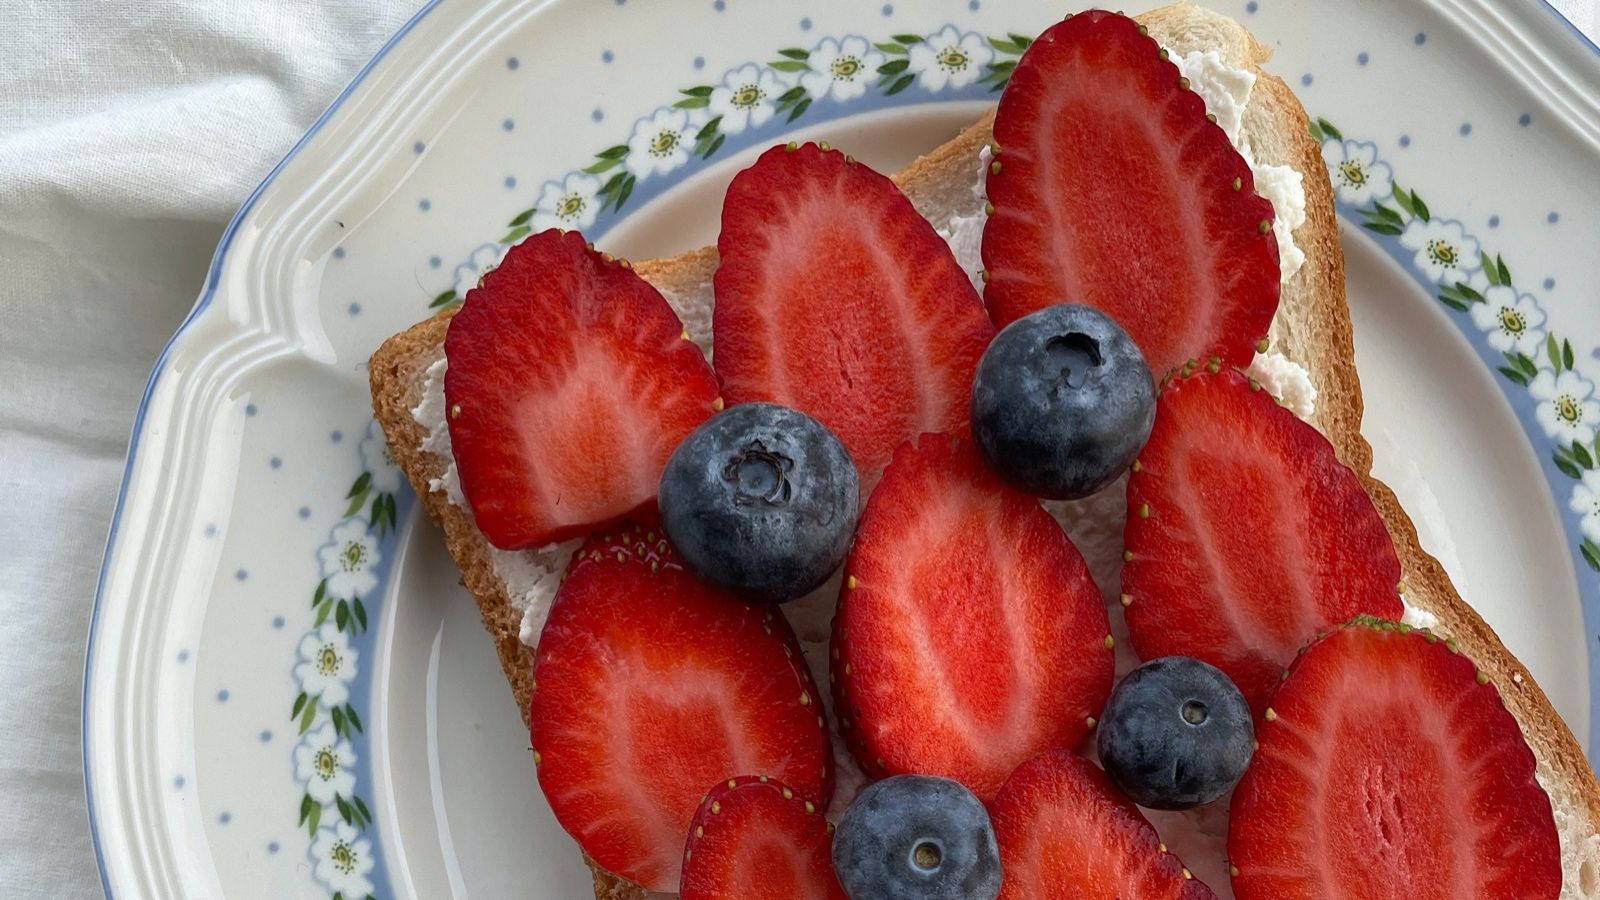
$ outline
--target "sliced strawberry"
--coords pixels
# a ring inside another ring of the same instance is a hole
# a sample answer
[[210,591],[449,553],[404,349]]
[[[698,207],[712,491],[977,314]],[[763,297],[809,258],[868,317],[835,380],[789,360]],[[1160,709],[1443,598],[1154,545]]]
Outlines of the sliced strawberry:
[[1258,750],[1233,799],[1228,847],[1238,900],[1455,900],[1554,900],[1563,889],[1560,846],[1550,800],[1535,778],[1535,758],[1494,685],[1479,673],[1473,662],[1430,633],[1364,616],[1312,643],[1293,665],[1257,729]]
[[1220,668],[1234,680],[1257,713],[1298,649],[1320,632],[1363,612],[1397,620],[1404,612],[1397,591],[1402,572],[1386,526],[1355,474],[1339,462],[1328,440],[1235,370],[1221,368],[1170,380],[1159,398],[1153,431],[1130,476],[1122,585],[1133,647],[1143,659],[1179,654],[1199,658]]
[[1116,791],[1098,766],[1068,751],[1054,749],[1024,763],[1009,777],[990,806],[1005,875],[1000,900],[1079,900],[1083,898],[1117,898],[1121,900],[1212,900],[1214,893],[1188,871],[1177,857],[1169,853],[1157,833],[1135,804]]
[[660,534],[636,528],[590,539],[576,555],[552,607],[537,648],[531,734],[540,785],[559,822],[600,866],[654,891],[677,891],[685,837],[704,792],[733,773],[760,772],[782,780],[822,809],[833,791],[830,747],[818,695],[791,630],[772,607],[751,605],[697,580],[681,566]]
[[720,406],[715,376],[662,296],[624,263],[598,253],[578,233],[550,230],[525,239],[467,297],[447,332],[445,389],[451,439],[462,488],[479,528],[493,545],[507,549],[530,547],[578,536],[628,516],[651,517],[665,460],[684,436]]
[[983,234],[982,255],[989,276],[984,298],[998,326],[1049,305],[1069,301],[1091,304],[1113,316],[1136,340],[1157,377],[1188,359],[1219,356],[1231,364],[1245,365],[1270,324],[1279,301],[1279,271],[1271,203],[1255,194],[1251,170],[1219,126],[1208,120],[1204,101],[1187,87],[1161,47],[1134,20],[1095,9],[1051,26],[1028,48],[1013,72],[998,107],[993,133],[1000,150],[989,170],[987,192],[994,209]]
[[944,435],[926,435],[899,448],[863,512],[834,623],[832,672],[842,735],[869,776],[915,773],[950,777],[988,799],[1018,764],[1049,747],[1071,747],[1080,743],[1110,693],[1114,665],[1106,608],[1082,558],[1063,530],[1035,499],[1007,487],[982,464],[971,442]]
[[817,805],[789,787],[766,776],[740,776],[714,787],[702,802],[691,825],[684,857],[680,897],[685,900],[848,900],[835,875],[831,859],[833,829]]
[[840,437],[869,483],[899,444],[923,432],[965,430],[975,365],[994,332],[977,295],[946,244],[889,179],[839,152],[809,144],[773,147],[733,180],[725,199],[718,245],[720,264],[715,276],[714,361],[729,403],[764,400],[796,407],[820,420]]

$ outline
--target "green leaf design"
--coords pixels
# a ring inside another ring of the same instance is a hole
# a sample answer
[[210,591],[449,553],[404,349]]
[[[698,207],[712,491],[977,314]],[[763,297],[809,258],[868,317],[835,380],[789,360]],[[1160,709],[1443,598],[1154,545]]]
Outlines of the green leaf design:
[[808,97],[795,105],[788,115],[787,121],[792,122],[805,113],[809,108],[812,103],[812,99]]
[[[623,182],[619,190],[614,206],[615,209],[620,209],[630,196],[637,179],[630,174]],[[720,146],[723,137],[720,134],[715,145]]]
[[881,42],[874,45],[878,49],[886,54],[903,56],[908,54],[908,48],[898,43],[888,42]]
[[1501,256],[1497,253],[1496,260],[1496,267],[1501,285],[1512,285],[1512,278],[1508,268]]
[[320,628],[332,611],[333,605],[332,598],[324,600],[322,604],[318,607],[316,616],[313,624],[313,628]]
[[804,61],[809,59],[809,51],[797,48],[787,48],[778,50],[778,54],[789,59]]
[[1580,442],[1574,441],[1572,445],[1571,455],[1578,464],[1585,469],[1591,469],[1595,467],[1595,459],[1591,455],[1587,447]]
[[1326,135],[1321,128],[1315,119],[1308,121],[1308,131],[1312,138],[1319,144],[1326,140]]
[[780,60],[771,62],[768,65],[775,70],[788,73],[795,73],[809,71],[810,67],[806,62],[795,60]]
[[303,795],[300,807],[299,818],[297,824],[304,825],[311,815],[311,810],[316,804],[312,797],[308,793]]
[[890,85],[884,92],[885,96],[892,96],[901,92],[910,86],[915,81],[915,76],[910,74],[906,74],[901,76]]
[[360,718],[352,704],[347,703],[344,708],[346,719],[353,726],[357,732],[364,732],[364,727]]
[[1575,464],[1574,462],[1559,455],[1559,450],[1553,461],[1557,468],[1564,474],[1573,479],[1577,480],[1582,478],[1582,473]]
[[340,599],[335,608],[335,623],[338,630],[345,631],[350,618],[349,606],[346,600]]
[[584,168],[584,171],[590,174],[600,174],[622,164],[622,159],[602,159]]
[[511,244],[516,242],[531,233],[531,228],[525,225],[513,229],[507,232],[498,242],[502,244]]
[[1030,36],[1012,32],[1007,35],[1014,43],[1025,50],[1034,42],[1034,38]]
[[1600,573],[1600,545],[1598,545],[1591,539],[1585,538],[1581,546],[1582,555],[1591,568]]
[[355,598],[352,603],[351,608],[355,618],[362,631],[368,630],[368,617],[363,603],[359,598]]
[[1443,293],[1441,293],[1438,298],[1443,303],[1456,311],[1465,312],[1469,309],[1466,302]]
[[1532,358],[1525,353],[1518,352],[1507,355],[1513,365],[1531,378],[1537,374],[1537,366]]
[[1417,213],[1413,205],[1412,197],[1397,181],[1392,183],[1393,197],[1396,203],[1408,216],[1416,217]]
[[1562,364],[1565,369],[1570,370],[1574,368],[1575,356],[1570,340],[1564,339],[1562,343]]
[[314,592],[313,600],[311,606],[313,608],[320,604],[326,595],[326,591],[328,580],[325,576],[319,583]]
[[1403,233],[1403,228],[1386,222],[1366,222],[1363,227],[1380,234],[1391,235],[1399,235]]
[[702,97],[693,97],[680,100],[672,105],[676,108],[688,109],[705,108],[709,106],[709,99]]
[[298,733],[302,735],[308,731],[314,719],[320,703],[320,695],[310,699],[302,712],[298,726]]
[[349,824],[356,825],[353,811],[349,804],[344,800],[340,794],[336,793],[334,798],[336,806],[342,818]]
[[713,87],[708,85],[702,85],[685,89],[681,89],[680,93],[690,97],[704,98],[710,96],[713,91]]
[[1336,140],[1343,140],[1343,133],[1325,118],[1319,117],[1317,123],[1325,135]]
[[520,213],[508,223],[508,227],[516,227],[526,224],[531,218],[535,212],[535,208],[530,208]]
[[370,823],[372,818],[368,807],[360,797],[356,795],[352,795],[351,802],[366,822]]
[[910,45],[922,42],[925,38],[920,35],[905,33],[897,34],[891,36],[893,40],[905,45]]
[[309,699],[308,695],[302,690],[298,695],[293,705],[290,718],[292,721],[298,718]]
[[1493,259],[1488,255],[1486,251],[1480,251],[1480,263],[1491,285],[1498,286],[1504,283],[1500,280],[1498,270]]
[[1503,366],[1497,370],[1503,375],[1512,382],[1521,386],[1527,386],[1530,380],[1521,372],[1511,367]]
[[991,46],[997,51],[1011,55],[1016,55],[1020,56],[1024,51],[1025,47],[1019,45],[1014,41],[1007,39],[990,37],[988,40]]
[[1546,349],[1548,358],[1554,368],[1559,372],[1563,367],[1562,355],[1560,347],[1554,334],[1548,335]]
[[309,835],[314,838],[319,826],[322,815],[322,805],[314,803],[309,813],[306,824]]
[[429,302],[429,309],[435,309],[443,307],[453,303],[457,300],[457,292],[453,289],[449,289],[437,295]]
[[342,709],[339,707],[330,707],[330,716],[335,728],[336,734],[343,738],[347,736],[345,730],[346,726]]
[[1411,202],[1417,216],[1425,222],[1431,221],[1431,215],[1429,209],[1413,189],[1410,196]]
[[1404,225],[1404,219],[1399,212],[1381,203],[1375,203],[1371,210],[1363,210],[1363,214],[1376,221],[1386,221],[1398,225]]
[[703,158],[708,158],[717,152],[724,144],[727,136],[723,134],[718,134],[714,140],[713,139],[702,155]]
[[371,472],[363,472],[355,481],[345,496],[349,499],[359,495],[364,496],[370,489],[372,478]]
[[898,59],[891,60],[878,67],[877,72],[885,77],[896,75],[906,70],[909,66],[909,59]]
[[604,159],[620,159],[627,156],[629,152],[629,147],[625,144],[619,144],[608,148],[596,154],[597,158]]
[[797,85],[782,93],[777,99],[780,108],[785,105],[795,103],[806,95],[806,90],[802,85]]

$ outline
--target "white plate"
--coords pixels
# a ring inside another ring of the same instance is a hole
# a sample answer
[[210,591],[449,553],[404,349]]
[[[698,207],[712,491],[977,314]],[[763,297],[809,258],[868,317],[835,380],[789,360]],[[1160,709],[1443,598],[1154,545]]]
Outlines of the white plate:
[[[220,248],[203,297],[158,364],[142,408],[100,586],[87,673],[85,749],[91,808],[106,886],[112,897],[588,897],[587,874],[538,794],[520,722],[470,600],[371,426],[364,361],[383,338],[417,320],[496,258],[501,240],[551,221],[555,201],[573,191],[589,204],[579,223],[611,251],[639,259],[712,241],[722,185],[757,151],[791,133],[829,140],[886,171],[948,137],[993,98],[977,77],[1016,55],[1007,33],[1036,34],[1053,6],[1032,0],[607,2],[492,0],[433,3],[386,49],[243,208]],[[1545,8],[1474,0],[1421,0],[1408,4],[1219,0],[1279,52],[1273,64],[1330,132],[1329,157],[1355,159],[1381,188],[1372,198],[1341,194],[1352,309],[1378,474],[1392,484],[1458,586],[1532,670],[1585,745],[1592,734],[1600,611],[1600,446],[1600,300],[1600,57]],[[729,116],[707,161],[687,154],[647,174],[629,140],[670,126],[695,145],[705,91],[747,64],[784,111],[736,134]],[[1493,323],[1451,308],[1412,247],[1419,235],[1479,249],[1506,264],[1514,289],[1491,284],[1475,252],[1453,274],[1481,294],[1508,295],[1545,340],[1526,339],[1520,371]],[[931,36],[948,26],[973,35],[970,70],[945,80],[924,73],[903,36]],[[824,63],[842,40],[874,71],[853,90],[797,71]],[[335,748],[328,781],[312,770],[316,750]],[[315,671],[324,646],[339,658],[331,677]],[[621,210],[588,214],[632,184]],[[831,90],[786,121],[813,87]],[[1365,221],[1400,225],[1392,236],[1362,228]]]

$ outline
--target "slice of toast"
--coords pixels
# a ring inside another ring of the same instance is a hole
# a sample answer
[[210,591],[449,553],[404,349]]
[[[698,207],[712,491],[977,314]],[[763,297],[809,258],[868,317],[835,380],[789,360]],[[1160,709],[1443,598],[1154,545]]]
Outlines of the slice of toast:
[[[1283,81],[1259,69],[1271,53],[1242,26],[1222,15],[1183,2],[1139,16],[1152,35],[1176,53],[1215,49],[1229,66],[1254,70],[1258,78],[1244,116],[1243,132],[1259,162],[1291,166],[1303,175],[1308,219],[1293,234],[1307,262],[1283,287],[1281,303],[1271,330],[1272,347],[1306,368],[1319,397],[1310,421],[1331,440],[1341,460],[1359,475],[1387,524],[1405,574],[1407,603],[1438,618],[1437,630],[1453,638],[1496,684],[1508,709],[1516,716],[1538,761],[1538,775],[1555,808],[1562,847],[1565,898],[1600,898],[1600,790],[1579,745],[1530,675],[1475,612],[1462,601],[1440,564],[1420,547],[1415,529],[1389,488],[1371,476],[1372,451],[1360,432],[1362,409],[1332,190],[1318,145],[1309,136],[1305,111]],[[518,706],[527,719],[535,652],[518,639],[522,617],[492,563],[494,552],[474,526],[470,515],[434,486],[452,464],[449,458],[422,448],[427,432],[412,411],[422,402],[427,370],[441,358],[451,312],[445,312],[390,338],[370,360],[373,407],[400,464],[431,517],[442,526],[450,552],[481,609]],[[894,178],[918,209],[938,227],[958,216],[979,215],[982,199],[973,191],[981,169],[980,152],[990,139],[992,111],[953,139],[914,162]],[[655,285],[674,306],[694,340],[709,347],[715,248],[707,247],[669,258],[634,263],[639,274]],[[592,865],[596,898],[640,898],[646,892]],[[1227,897],[1227,884],[1211,884]]]

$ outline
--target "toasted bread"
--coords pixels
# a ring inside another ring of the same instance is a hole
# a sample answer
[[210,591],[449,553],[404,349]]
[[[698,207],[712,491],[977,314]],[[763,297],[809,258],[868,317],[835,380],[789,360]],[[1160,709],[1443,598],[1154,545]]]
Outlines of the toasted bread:
[[[1340,459],[1360,476],[1388,526],[1404,571],[1407,603],[1438,618],[1437,630],[1453,638],[1496,684],[1508,709],[1516,716],[1538,761],[1538,776],[1556,810],[1564,873],[1563,898],[1600,898],[1600,790],[1578,743],[1526,669],[1506,649],[1480,616],[1462,601],[1440,564],[1420,547],[1415,528],[1389,488],[1371,476],[1372,451],[1360,432],[1363,404],[1357,373],[1332,191],[1318,145],[1309,136],[1305,111],[1283,81],[1259,69],[1271,53],[1244,28],[1225,16],[1183,2],[1139,16],[1152,35],[1173,51],[1216,50],[1230,66],[1254,70],[1258,76],[1244,119],[1244,133],[1258,161],[1292,166],[1303,175],[1308,219],[1293,233],[1307,260],[1285,285],[1270,336],[1272,347],[1306,368],[1319,396],[1310,421],[1330,439]],[[466,512],[437,487],[452,460],[422,448],[428,432],[413,413],[422,401],[427,371],[440,357],[452,313],[444,312],[389,339],[370,360],[373,407],[397,458],[432,519],[442,526],[450,552],[481,609],[519,709],[528,714],[535,651],[518,640],[522,617],[493,565],[493,552]],[[993,111],[894,177],[922,214],[939,226],[955,216],[977,214],[982,201],[972,190],[981,167],[979,153],[989,141]],[[709,347],[715,248],[707,247],[669,258],[634,263],[637,271],[668,297],[695,341]],[[596,898],[640,898],[647,893],[592,865]]]

